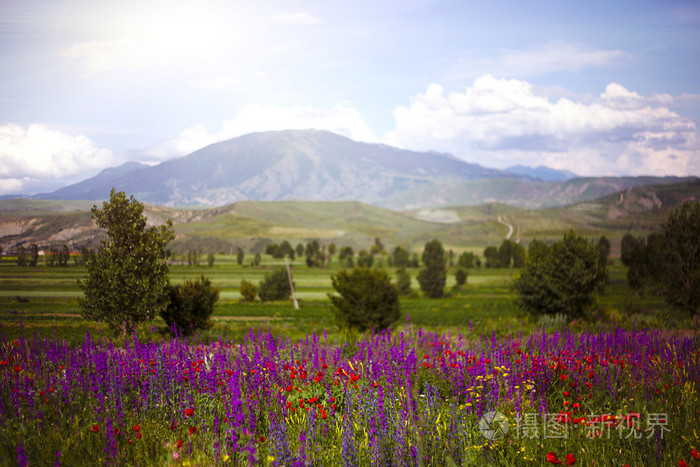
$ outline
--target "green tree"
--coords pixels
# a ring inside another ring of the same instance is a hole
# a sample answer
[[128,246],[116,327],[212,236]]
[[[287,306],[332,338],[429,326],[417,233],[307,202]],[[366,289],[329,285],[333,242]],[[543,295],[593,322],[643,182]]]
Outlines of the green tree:
[[517,295],[517,303],[522,309],[534,314],[545,314],[550,315],[563,314],[570,318],[582,318],[596,304],[598,287],[606,274],[598,261],[599,255],[597,245],[571,231],[564,236],[563,240],[552,245],[546,255],[537,256],[534,260],[530,259],[518,278],[513,282]]
[[182,284],[174,285],[168,285],[167,289],[169,302],[166,308],[161,310],[160,314],[170,331],[172,335],[187,336],[191,335],[198,330],[205,330],[211,328],[212,324],[209,319],[219,298],[219,289],[211,286],[210,280],[202,276],[195,280],[187,280]]
[[667,302],[678,307],[685,309],[696,319],[700,305],[700,202],[684,202],[681,206],[670,213],[661,228],[660,234],[662,241],[655,241],[656,247],[652,254],[656,262],[654,265],[655,277]]
[[16,259],[17,265],[21,267],[26,266],[28,262],[28,258],[26,249],[24,246],[20,246],[18,250]]
[[261,261],[261,257],[260,253],[257,253],[254,255],[253,266],[257,267],[260,265]]
[[628,233],[623,236],[621,243],[621,262],[628,267],[627,276],[629,286],[638,293],[642,292],[647,274],[647,268],[646,247],[644,239],[635,237]]
[[397,287],[393,285],[387,272],[381,269],[355,268],[349,274],[345,269],[331,277],[333,287],[341,295],[327,294],[332,302],[336,318],[341,325],[363,332],[369,330],[376,332],[384,331],[393,323],[399,319],[400,311]]
[[328,245],[328,249],[329,261],[332,260],[333,254],[334,256],[337,251],[337,246],[335,243],[331,243]]
[[340,263],[342,267],[349,268],[354,267],[354,252],[352,247],[347,246],[345,247],[341,247],[338,258]]
[[30,246],[29,253],[29,257],[28,262],[30,267],[36,267],[38,262],[39,254],[39,250],[37,245],[35,244],[31,244]]
[[473,268],[475,265],[476,256],[473,252],[464,251],[458,258],[458,263],[457,261],[458,266],[466,269]]
[[242,280],[240,286],[240,293],[246,302],[254,302],[255,298],[257,294],[257,289],[253,283],[246,280]]
[[60,258],[59,262],[59,266],[63,267],[67,267],[70,259],[70,251],[67,245],[64,244],[62,247],[59,258]]
[[412,294],[411,283],[411,278],[405,267],[402,267],[396,270],[397,279],[396,284],[398,290],[400,294],[406,296]]
[[207,256],[207,262],[209,267],[212,268],[214,264],[215,260],[215,256],[214,253],[209,253]]
[[242,265],[245,257],[245,254],[242,248],[240,247],[237,248],[237,253],[236,257],[237,259],[237,263],[239,266]]
[[408,250],[400,246],[396,246],[392,254],[393,260],[393,266],[399,268],[404,268],[410,266],[410,254]]
[[83,289],[84,297],[78,298],[83,318],[107,322],[112,329],[121,331],[123,335],[131,334],[140,322],[152,319],[168,306],[166,288],[168,284],[167,243],[174,238],[171,220],[163,226],[146,228],[146,219],[143,215],[143,205],[132,196],[128,200],[125,194],[112,189],[109,202],[104,202],[101,210],[93,206],[92,217],[99,227],[107,230],[107,240],[103,240],[96,255],[88,257],[86,278],[78,281],[78,285]]
[[489,246],[484,249],[483,255],[486,262],[485,265],[488,268],[493,268],[498,267],[499,263],[498,253],[498,249],[494,246]]
[[295,247],[296,255],[298,257],[302,257],[300,256],[304,255],[305,249],[304,245],[301,243],[300,243]]
[[525,265],[527,257],[526,253],[526,249],[519,243],[514,243],[512,246],[512,253],[513,267],[518,269],[523,267]]
[[3,253],[3,249],[1,245],[0,246],[0,261],[2,261]]
[[445,253],[442,245],[438,240],[434,239],[425,245],[422,257],[424,268],[420,270],[417,278],[421,289],[425,294],[431,298],[438,298],[443,297],[446,280]]
[[468,275],[468,273],[466,269],[461,267],[458,267],[455,273],[456,282],[459,287],[464,286],[466,283]]
[[535,239],[533,239],[530,243],[527,250],[527,257],[528,261],[536,261],[543,257],[547,256],[549,249],[548,245],[542,241]]
[[373,265],[374,255],[370,253],[363,249],[358,254],[357,264],[359,268],[370,267]]
[[322,265],[321,251],[320,244],[318,240],[314,240],[307,243],[305,250],[306,260],[307,267],[318,267]]
[[265,275],[258,288],[258,294],[262,302],[288,300],[291,294],[291,290],[289,280],[286,269],[283,267],[275,267],[272,272]]
[[509,268],[511,264],[513,247],[514,243],[509,240],[504,240],[500,246],[498,250],[497,261],[497,267]]

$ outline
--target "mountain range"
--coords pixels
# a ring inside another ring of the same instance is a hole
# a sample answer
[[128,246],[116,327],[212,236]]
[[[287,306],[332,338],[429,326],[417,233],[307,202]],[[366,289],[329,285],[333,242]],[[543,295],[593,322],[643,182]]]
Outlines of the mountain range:
[[149,166],[133,162],[104,170],[96,176],[53,192],[31,196],[36,199],[65,200],[106,200],[113,187],[147,204],[166,206],[220,206],[239,201],[285,201],[289,200],[328,201],[353,200],[395,210],[403,210],[455,205],[475,205],[497,202],[530,208],[543,208],[570,204],[607,195],[639,185],[673,183],[688,179],[646,177],[577,178],[574,174],[543,167],[532,168],[520,166],[499,170],[464,161],[448,154],[410,151],[379,144],[361,143],[327,131],[311,130],[287,130],[253,133],[210,145],[186,156]]

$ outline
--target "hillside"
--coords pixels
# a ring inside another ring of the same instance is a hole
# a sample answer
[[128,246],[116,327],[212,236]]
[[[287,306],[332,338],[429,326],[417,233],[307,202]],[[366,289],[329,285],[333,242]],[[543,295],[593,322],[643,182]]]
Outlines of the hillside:
[[[700,181],[634,187],[598,199],[556,208],[530,209],[498,203],[491,203],[478,206],[452,206],[401,211],[394,211],[355,201],[287,201],[265,202],[242,201],[210,209],[189,209],[144,205],[149,224],[160,224],[172,218],[177,239],[170,246],[177,254],[194,248],[203,252],[228,252],[241,245],[247,252],[262,251],[268,243],[288,240],[294,244],[314,239],[358,249],[368,248],[378,236],[389,249],[399,244],[418,250],[429,240],[437,238],[449,248],[482,250],[484,246],[498,244],[509,235],[512,240],[527,242],[534,238],[557,239],[570,229],[589,237],[609,236],[616,248],[620,238],[628,232],[638,235],[645,235],[657,229],[669,209],[687,200],[700,200]],[[59,203],[43,200],[0,200],[0,243],[7,252],[21,245],[36,243],[41,247],[66,243],[74,249],[84,245],[95,248],[104,234],[91,222],[88,202]]]
[[501,203],[525,208],[538,209],[569,205],[596,199],[638,186],[672,184],[682,182],[698,180],[694,177],[683,178],[663,177],[595,177],[591,178],[581,177],[558,182],[534,181],[526,179],[487,179],[468,181],[433,183],[427,183],[410,190],[383,199],[378,205],[390,209],[400,210],[462,205],[479,205],[493,203]]

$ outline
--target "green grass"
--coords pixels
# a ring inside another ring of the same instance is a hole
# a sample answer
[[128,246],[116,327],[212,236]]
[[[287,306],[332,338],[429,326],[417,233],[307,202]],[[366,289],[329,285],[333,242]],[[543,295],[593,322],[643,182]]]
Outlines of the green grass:
[[[295,310],[291,301],[274,303],[244,303],[239,293],[240,282],[245,279],[257,285],[273,267],[283,265],[283,261],[264,256],[260,267],[253,267],[248,264],[238,265],[234,255],[217,255],[214,267],[173,265],[170,269],[171,282],[176,283],[205,274],[222,293],[213,313],[214,327],[200,335],[201,339],[215,339],[220,335],[239,339],[251,328],[270,328],[274,333],[299,338],[310,332],[320,334],[326,331],[332,338],[347,339],[346,333],[338,327],[327,295],[333,292],[330,276],[341,269],[335,260],[328,269],[307,268],[301,259],[292,263],[295,291],[301,309]],[[400,298],[402,316],[396,325],[398,330],[409,331],[415,327],[442,332],[450,331],[475,336],[495,334],[501,336],[520,332],[527,333],[543,327],[552,330],[563,324],[555,320],[534,318],[518,309],[511,285],[516,269],[470,269],[467,286],[457,289],[453,270],[449,270],[445,298],[429,299],[420,296],[416,279],[417,269],[409,269],[415,296]],[[62,268],[21,268],[6,260],[0,263],[0,333],[11,337],[41,331],[42,335],[55,334],[74,343],[82,342],[87,331],[94,335],[110,334],[105,324],[86,321],[81,318],[78,298],[83,294],[75,281],[84,276],[84,269],[73,266]],[[689,328],[693,326],[689,316],[668,306],[660,296],[634,294],[626,284],[626,271],[617,260],[610,269],[610,284],[605,294],[599,297],[598,311],[601,318],[585,323],[573,323],[581,328],[594,329],[599,326]],[[165,323],[157,316],[152,322],[144,323],[137,331],[145,338],[161,339],[159,332]],[[394,278],[396,270],[387,268]]]

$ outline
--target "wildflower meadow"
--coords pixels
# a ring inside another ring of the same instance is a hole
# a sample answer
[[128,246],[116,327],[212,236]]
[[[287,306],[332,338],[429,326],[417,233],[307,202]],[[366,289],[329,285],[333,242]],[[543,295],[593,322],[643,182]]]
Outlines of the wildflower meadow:
[[694,331],[604,329],[576,332],[567,330],[503,336],[429,332],[409,324],[396,331],[362,335],[354,342],[329,341],[328,335],[312,333],[297,341],[257,328],[238,341],[223,339],[194,343],[185,339],[141,340],[135,335],[119,347],[106,338],[86,336],[82,345],[69,345],[59,338],[34,335],[0,342],[0,462],[4,465],[421,465],[700,465],[698,428],[700,424],[700,344]]

